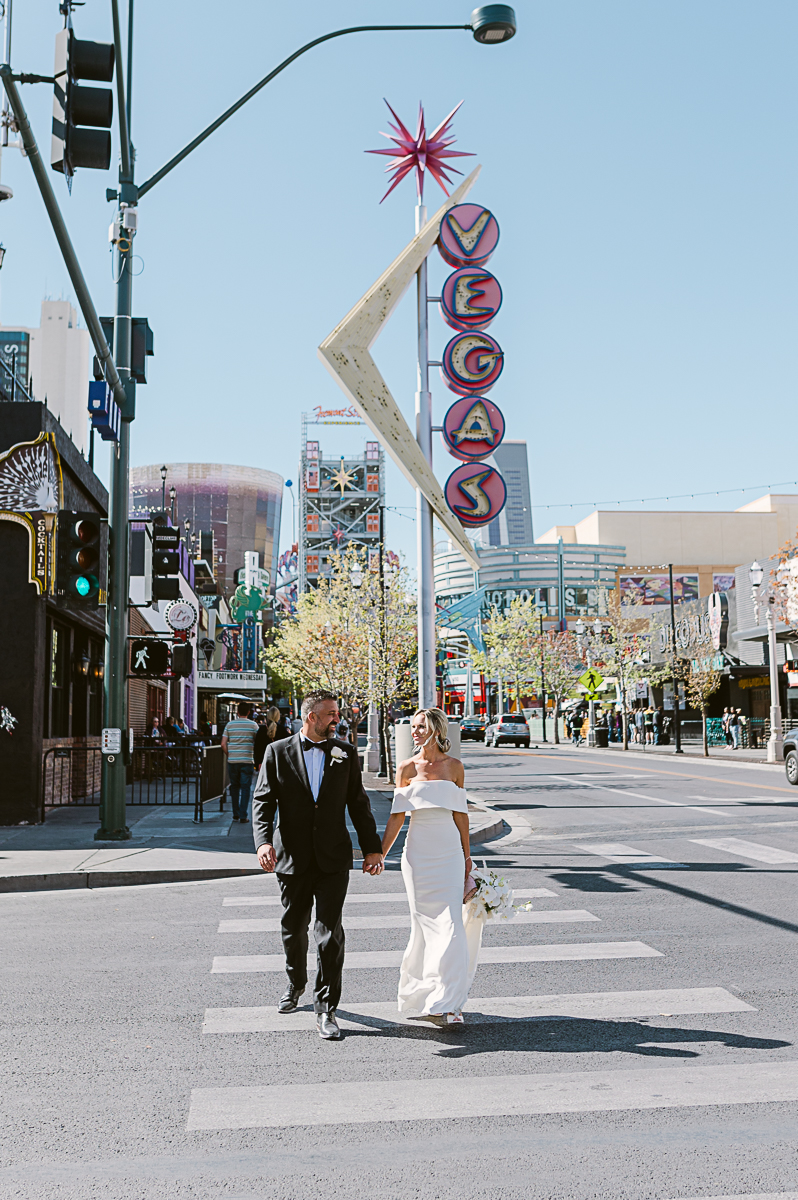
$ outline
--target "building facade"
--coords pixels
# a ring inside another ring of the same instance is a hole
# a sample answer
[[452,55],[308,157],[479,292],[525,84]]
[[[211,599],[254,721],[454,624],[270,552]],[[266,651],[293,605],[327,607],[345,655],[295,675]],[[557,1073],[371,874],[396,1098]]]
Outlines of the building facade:
[[[161,509],[163,495],[175,525],[182,527],[189,521],[189,535],[212,534],[212,545],[202,551],[203,559],[213,558],[210,564],[223,594],[231,594],[235,588],[235,572],[244,566],[244,554],[248,551],[259,552],[261,566],[270,572],[272,583],[275,579],[284,481],[281,475],[264,469],[222,464],[168,463],[166,478],[162,479],[161,464],[131,468],[130,477],[130,514],[133,519],[146,519],[152,511]],[[173,486],[176,493],[173,512],[170,505],[169,491]]]
[[480,531],[480,544],[494,546],[529,546],[534,542],[527,450],[527,442],[520,440],[504,440],[489,459],[497,468],[504,479],[507,491],[506,505],[499,515]]
[[307,437],[309,422],[303,413],[302,448],[300,466],[299,528],[298,541],[298,589],[300,593],[317,586],[319,579],[329,575],[332,556],[353,544],[369,552],[378,550],[381,538],[381,515],[384,509],[384,454],[378,442],[366,441],[363,453],[326,458],[319,440]]
[[0,704],[15,721],[11,730],[0,728],[0,825],[40,821],[43,801],[42,766],[44,752],[60,746],[100,744],[104,666],[105,609],[74,611],[55,596],[55,516],[59,509],[107,514],[108,494],[53,414],[41,403],[0,403],[0,600],[0,618],[6,634],[0,683]]
[[[67,301],[43,300],[41,308],[40,326],[36,328],[17,326],[0,326],[0,356],[6,365],[15,369],[17,379],[24,383],[32,399],[45,404],[62,425],[79,451],[85,454],[88,442],[88,416],[87,409],[91,346],[88,330],[79,327],[77,310]],[[3,390],[7,392],[8,374],[3,372],[5,383]]]

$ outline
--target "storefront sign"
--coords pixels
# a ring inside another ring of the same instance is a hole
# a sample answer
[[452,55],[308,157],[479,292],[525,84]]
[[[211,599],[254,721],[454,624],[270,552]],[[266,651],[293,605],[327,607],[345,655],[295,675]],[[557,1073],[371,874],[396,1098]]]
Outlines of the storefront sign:
[[455,267],[484,266],[495,250],[500,236],[498,223],[492,213],[484,207],[474,204],[460,204],[450,209],[441,222],[438,245],[441,255],[448,264]]
[[0,455],[0,519],[21,525],[27,530],[29,541],[29,581],[35,584],[40,594],[51,591],[54,585],[54,536],[47,533],[47,523],[54,520],[63,498],[62,471],[54,433],[42,433],[34,441],[20,443]]
[[442,379],[451,390],[461,395],[484,393],[493,387],[500,377],[503,367],[503,352],[498,343],[490,335],[483,333],[461,333],[450,341],[444,350],[441,368]]
[[478,268],[465,268],[451,274],[444,283],[441,295],[441,312],[445,320],[452,328],[463,331],[486,328],[498,313],[502,302],[502,292],[498,280],[488,271]]
[[245,690],[264,689],[267,685],[267,675],[263,672],[207,671],[197,671],[198,687],[203,688],[223,688],[230,691],[233,684],[233,690]]
[[500,513],[506,502],[506,488],[503,478],[493,467],[480,463],[460,465],[450,476],[445,486],[445,497],[448,506],[464,525],[474,527],[486,524]]
[[483,459],[489,456],[503,440],[505,429],[504,419],[499,407],[483,397],[465,397],[455,402],[449,409],[444,418],[442,432],[448,450],[455,457],[467,462]]

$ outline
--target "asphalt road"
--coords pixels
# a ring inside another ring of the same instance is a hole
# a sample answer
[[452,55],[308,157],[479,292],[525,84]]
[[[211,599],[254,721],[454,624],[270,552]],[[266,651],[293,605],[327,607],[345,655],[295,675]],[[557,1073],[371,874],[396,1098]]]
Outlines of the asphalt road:
[[796,1044],[798,797],[778,768],[733,766],[564,748],[530,752],[466,747],[467,788],[503,812],[513,831],[484,850],[520,892],[532,893],[533,912],[525,922],[488,926],[466,1026],[447,1030],[394,1023],[397,964],[408,934],[397,864],[376,881],[352,874],[341,1044],[320,1043],[308,1012],[283,1021],[272,1011],[282,991],[275,880],[263,877],[174,885],[1,896],[3,1064],[0,1121],[0,1196],[51,1199],[96,1197],[303,1200],[307,1197],[528,1200],[686,1200],[693,1197],[798,1197],[798,1048]]

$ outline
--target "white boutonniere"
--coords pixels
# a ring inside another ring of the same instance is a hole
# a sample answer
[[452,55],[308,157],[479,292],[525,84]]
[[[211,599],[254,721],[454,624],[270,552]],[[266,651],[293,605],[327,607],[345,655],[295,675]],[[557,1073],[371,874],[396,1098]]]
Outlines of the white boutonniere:
[[331,755],[332,763],[339,763],[347,758],[346,752],[337,746],[334,746],[331,751]]

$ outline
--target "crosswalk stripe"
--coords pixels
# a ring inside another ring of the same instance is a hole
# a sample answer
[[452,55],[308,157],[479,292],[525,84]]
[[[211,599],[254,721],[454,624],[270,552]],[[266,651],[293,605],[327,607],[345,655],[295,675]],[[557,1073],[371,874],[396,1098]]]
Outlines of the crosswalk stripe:
[[436,1078],[364,1080],[345,1082],[193,1089],[187,1126],[189,1130],[200,1130],[331,1125],[419,1120],[464,1119],[478,1117],[631,1110],[798,1101],[798,1061],[699,1066],[684,1064],[678,1066],[595,1071]]
[[[747,1011],[757,1011],[722,988],[679,989],[510,997],[470,998],[465,1007],[469,1025],[506,1020],[528,1020],[544,1018],[617,1019],[637,1017]],[[207,1009],[202,1031],[207,1034],[313,1030],[316,1015],[307,1009],[281,1015],[275,1006]],[[337,1015],[341,1028],[361,1030],[379,1024],[398,1025],[419,1024],[398,1016],[396,1001],[338,1006]]]
[[619,864],[628,865],[660,864],[670,867],[684,867],[684,864],[622,844],[603,844],[594,843],[590,844],[578,845],[578,849],[602,857]]
[[643,794],[624,789],[609,787],[587,781],[573,780],[570,776],[556,775],[552,774],[548,777],[569,783],[573,786],[590,788],[604,791],[630,798],[645,800],[647,802],[687,808],[693,811],[705,812],[713,815],[728,816],[726,812],[709,808],[686,804],[680,801],[671,800],[661,797]]
[[[346,900],[346,905],[364,903],[407,903],[407,897],[406,892],[348,893]],[[260,897],[224,897],[222,906],[281,906],[280,896],[272,896]],[[514,899],[530,899],[554,897],[558,894],[547,888],[540,887],[528,889],[514,889]]]
[[[479,964],[590,960],[662,957],[662,953],[641,942],[629,942],[518,946],[512,947],[481,947]],[[259,955],[217,956],[213,958],[212,973],[285,972],[285,957],[281,954]],[[347,952],[344,964],[344,969],[371,969],[398,968],[404,955],[402,950]],[[308,969],[316,971],[316,953],[308,953]]]
[[[569,909],[563,910],[518,911],[512,918],[491,923],[491,929],[497,929],[521,924],[542,923],[575,923],[599,921],[601,919],[586,910]],[[409,912],[401,914],[383,914],[372,916],[344,917],[345,930],[385,929],[410,928],[411,920]],[[279,932],[281,928],[281,918],[246,918],[240,919],[222,920],[219,925],[218,933],[267,932]]]
[[737,856],[751,859],[773,865],[777,864],[798,863],[798,854],[735,838],[718,838],[716,839],[690,839],[693,843],[724,851]]

